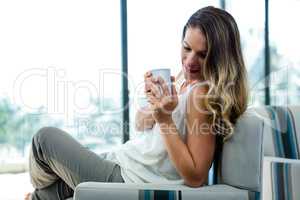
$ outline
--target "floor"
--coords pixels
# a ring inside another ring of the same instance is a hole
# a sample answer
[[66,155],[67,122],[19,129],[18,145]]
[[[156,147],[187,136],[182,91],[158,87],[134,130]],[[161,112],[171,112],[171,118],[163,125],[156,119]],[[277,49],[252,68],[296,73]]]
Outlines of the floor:
[[25,194],[33,191],[33,189],[30,183],[30,181],[28,173],[21,173],[17,174],[0,174],[0,199],[3,200],[20,200],[24,199]]

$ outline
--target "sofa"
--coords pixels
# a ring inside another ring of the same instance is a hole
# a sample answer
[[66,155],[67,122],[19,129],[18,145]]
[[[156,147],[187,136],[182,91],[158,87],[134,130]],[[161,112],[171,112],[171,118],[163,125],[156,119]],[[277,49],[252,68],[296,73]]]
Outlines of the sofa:
[[95,200],[103,199],[108,200],[112,199],[137,200],[149,199],[188,200],[234,199],[241,200],[257,200],[261,199],[266,200],[300,200],[300,106],[261,106],[263,107],[249,108],[245,114],[238,120],[233,137],[224,144],[211,169],[213,177],[209,185],[198,188],[191,188],[184,185],[167,185],[146,183],[142,184],[106,183],[88,182],[79,184],[75,190],[74,200]]
[[98,200],[102,199],[107,200],[119,199],[126,200],[146,200],[154,199],[183,200],[211,200],[215,199],[232,200],[253,200],[261,198],[262,190],[262,179],[263,151],[263,135],[265,128],[265,119],[262,117],[258,117],[256,109],[250,108],[240,117],[235,128],[235,133],[223,146],[213,165],[213,181],[211,184],[197,188],[192,188],[185,185],[171,185],[147,183],[140,184],[116,183],[84,182],[78,185],[75,189],[73,200]]
[[264,120],[264,154],[263,171],[262,198],[265,200],[273,199],[272,200],[300,200],[300,124],[300,106],[265,106],[257,110],[257,116]]

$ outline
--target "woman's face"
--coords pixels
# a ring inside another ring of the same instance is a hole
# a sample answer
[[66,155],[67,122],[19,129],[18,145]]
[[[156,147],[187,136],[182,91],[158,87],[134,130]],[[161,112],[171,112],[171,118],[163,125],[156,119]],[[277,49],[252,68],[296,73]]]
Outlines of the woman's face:
[[182,66],[183,68],[184,76],[187,81],[202,80],[202,76],[201,78],[203,64],[207,53],[207,44],[205,36],[203,34],[199,28],[193,28],[189,27],[186,31],[184,38],[182,42],[181,54]]

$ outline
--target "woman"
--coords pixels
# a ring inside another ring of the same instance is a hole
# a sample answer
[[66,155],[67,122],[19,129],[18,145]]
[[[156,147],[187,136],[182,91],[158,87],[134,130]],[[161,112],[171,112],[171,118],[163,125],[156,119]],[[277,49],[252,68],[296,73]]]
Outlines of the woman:
[[[136,115],[136,130],[145,131],[136,138],[131,140],[112,151],[99,156],[89,151],[61,130],[49,127],[41,129],[33,138],[30,162],[30,175],[35,191],[25,198],[40,199],[62,199],[72,196],[75,185],[86,181],[138,183],[143,182],[181,184],[185,184],[192,187],[198,187],[204,185],[214,157],[217,138],[228,139],[233,133],[233,128],[239,116],[246,110],[248,94],[245,68],[241,51],[239,31],[233,17],[225,11],[214,7],[206,7],[199,10],[191,16],[184,28],[183,32],[181,53],[182,59],[182,75],[183,83],[177,93],[173,84],[171,95],[161,77],[155,79],[149,71],[145,75],[145,91],[150,105],[139,110]],[[158,88],[162,87],[162,93]]]

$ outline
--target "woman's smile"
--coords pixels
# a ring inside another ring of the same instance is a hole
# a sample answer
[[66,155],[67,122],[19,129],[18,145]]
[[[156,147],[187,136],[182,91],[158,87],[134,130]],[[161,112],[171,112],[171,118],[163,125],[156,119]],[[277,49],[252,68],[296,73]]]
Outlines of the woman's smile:
[[184,66],[186,72],[193,74],[199,73],[201,71],[200,67],[196,66],[195,67],[193,66]]

